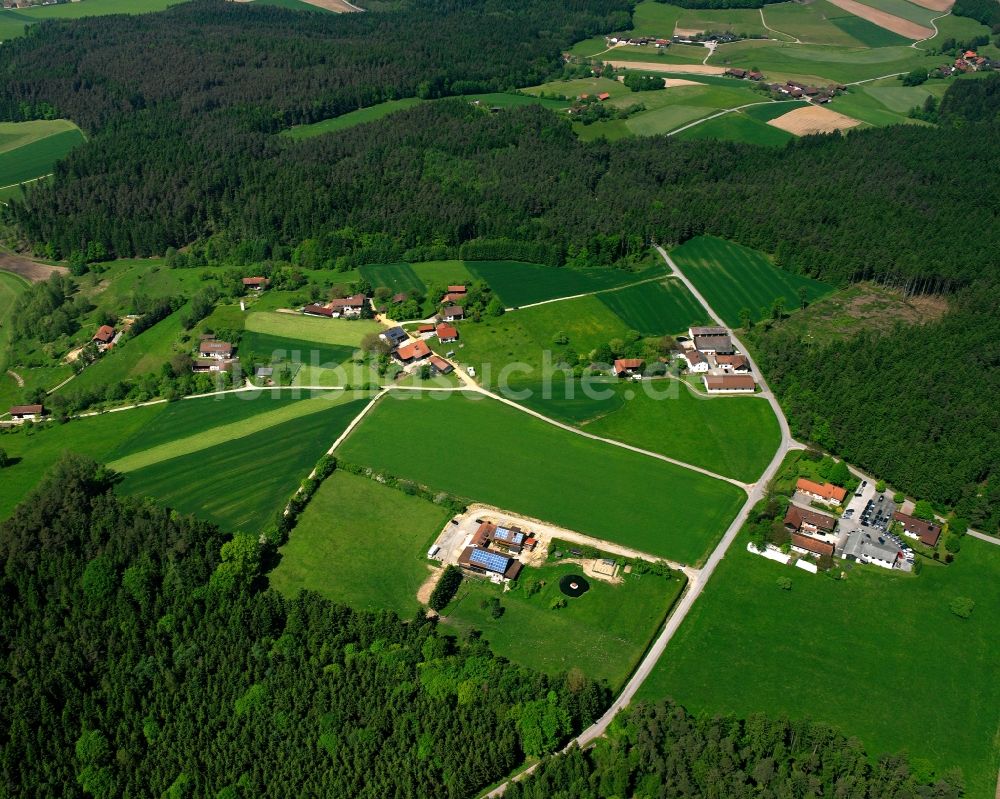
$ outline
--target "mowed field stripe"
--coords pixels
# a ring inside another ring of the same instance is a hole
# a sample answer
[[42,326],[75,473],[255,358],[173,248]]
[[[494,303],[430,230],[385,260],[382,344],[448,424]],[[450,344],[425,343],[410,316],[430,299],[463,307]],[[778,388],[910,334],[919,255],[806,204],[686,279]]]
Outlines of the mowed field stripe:
[[348,401],[351,397],[345,392],[332,392],[321,396],[308,399],[245,419],[213,428],[209,430],[161,444],[121,458],[108,464],[110,468],[123,472],[130,472],[169,459],[207,449],[228,441],[249,436],[263,430],[294,419],[323,411]]

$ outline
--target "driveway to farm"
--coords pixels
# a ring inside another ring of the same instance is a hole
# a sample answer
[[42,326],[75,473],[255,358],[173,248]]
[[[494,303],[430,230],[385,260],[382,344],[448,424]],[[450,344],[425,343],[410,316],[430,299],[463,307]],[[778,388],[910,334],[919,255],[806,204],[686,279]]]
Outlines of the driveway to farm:
[[[786,454],[791,450],[805,448],[791,437],[789,426],[780,406],[746,348],[733,334],[732,340],[746,356],[762,390],[761,395],[769,401],[778,420],[781,433],[781,443],[772,460],[758,481],[749,488],[747,500],[719,543],[695,578],[690,581],[686,590],[657,638],[619,696],[601,718],[568,744],[566,748],[575,745],[586,747],[605,734],[608,727],[618,712],[627,706],[655,666],[737,536],[755,504],[763,499],[768,485],[777,472]],[[724,324],[705,299],[681,271],[664,249],[656,245],[657,250],[676,276],[680,278],[700,303],[713,321],[720,326]],[[508,783],[504,783],[485,795],[489,797],[502,797]],[[519,779],[535,770],[534,765],[514,778]]]

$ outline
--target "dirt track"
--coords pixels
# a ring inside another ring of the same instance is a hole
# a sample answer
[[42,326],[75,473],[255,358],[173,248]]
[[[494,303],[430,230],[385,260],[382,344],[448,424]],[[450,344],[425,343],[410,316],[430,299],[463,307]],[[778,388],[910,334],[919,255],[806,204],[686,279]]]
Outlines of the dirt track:
[[810,106],[798,108],[767,122],[767,124],[799,136],[845,130],[861,124],[859,120],[844,115],[821,106]]
[[604,62],[615,68],[627,68],[644,70],[654,72],[667,72],[712,75],[720,75],[725,73],[726,69],[719,66],[696,64],[669,64],[657,62],[609,61]]
[[[832,4],[854,15],[871,22],[883,28],[914,40],[924,40],[932,37],[936,34],[933,29],[918,24],[852,0],[829,0]],[[938,0],[930,0],[931,3]]]
[[59,266],[52,266],[34,261],[26,257],[11,252],[0,252],[0,269],[16,274],[30,282],[41,282],[48,279],[53,273],[68,274],[68,268]]

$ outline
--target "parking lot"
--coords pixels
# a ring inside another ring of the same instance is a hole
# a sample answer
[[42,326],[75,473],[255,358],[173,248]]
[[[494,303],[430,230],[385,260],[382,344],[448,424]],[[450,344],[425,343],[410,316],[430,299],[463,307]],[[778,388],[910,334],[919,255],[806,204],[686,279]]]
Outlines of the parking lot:
[[890,539],[902,548],[906,559],[902,567],[904,571],[912,567],[913,551],[906,539],[889,532],[897,506],[888,492],[878,493],[873,482],[862,477],[862,484],[856,489],[840,520],[838,551],[843,549],[849,536],[856,531],[869,532],[874,536]]

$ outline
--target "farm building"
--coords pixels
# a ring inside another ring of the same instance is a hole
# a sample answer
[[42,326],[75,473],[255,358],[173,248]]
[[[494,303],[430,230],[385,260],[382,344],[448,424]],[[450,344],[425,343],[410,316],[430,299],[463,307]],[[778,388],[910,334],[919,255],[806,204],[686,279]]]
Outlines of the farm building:
[[688,334],[692,341],[701,336],[720,336],[729,335],[729,329],[719,326],[695,326],[688,329]]
[[623,377],[637,375],[641,375],[645,365],[645,361],[637,358],[629,358],[627,359],[616,359],[614,363],[613,372],[617,377]]
[[114,327],[110,325],[101,325],[92,338],[92,341],[96,343],[101,350],[106,349],[111,346],[115,339],[116,331]]
[[791,546],[793,550],[803,553],[832,557],[834,553],[835,545],[829,542],[798,533],[792,533],[791,538]]
[[398,348],[394,354],[398,360],[405,364],[413,363],[431,355],[431,351],[427,345],[423,340],[417,340]]
[[457,341],[459,337],[458,331],[454,326],[442,323],[435,328],[435,332],[437,337],[441,343],[447,343]]
[[502,548],[511,553],[518,554],[523,550],[525,544],[526,536],[520,529],[515,527],[511,528],[499,525],[497,526],[489,525],[493,528],[490,533],[489,539],[491,543]]
[[902,560],[902,551],[892,540],[882,536],[875,537],[869,532],[858,529],[849,536],[842,553],[843,558],[872,564],[889,569],[895,568]]
[[784,525],[787,531],[794,534],[817,534],[822,535],[832,533],[836,525],[836,518],[819,512],[793,505],[789,505],[784,520]]
[[28,405],[18,405],[10,407],[9,411],[12,421],[19,423],[26,421],[31,421],[39,419],[43,417],[45,412],[42,404],[30,404]]
[[687,363],[687,371],[694,373],[706,373],[709,369],[709,363],[703,354],[696,349],[684,351],[683,356]]
[[827,483],[820,484],[805,478],[798,478],[796,485],[796,489],[816,500],[830,504],[840,504],[846,496],[846,490],[840,487]]
[[303,310],[303,314],[313,316],[320,316],[329,318],[333,318],[335,314],[332,308],[322,304],[315,303],[304,306]]
[[754,378],[749,375],[723,374],[725,375],[703,375],[703,382],[708,393],[753,393],[757,387]]
[[408,340],[409,336],[402,327],[396,326],[385,331],[379,334],[379,338],[388,343],[393,347],[397,347]]
[[903,527],[904,532],[919,539],[925,545],[932,547],[936,546],[940,537],[941,531],[940,526],[924,520],[897,511],[893,515],[894,520],[900,522]]
[[446,375],[454,371],[454,368],[451,363],[437,355],[432,355],[429,362],[433,373],[436,374]]
[[464,295],[467,291],[466,285],[462,284],[458,284],[454,285],[449,285],[447,288],[448,293],[456,294],[460,294]]
[[750,373],[750,367],[748,359],[743,354],[724,354],[715,356],[717,365],[731,370],[738,373]]
[[270,282],[268,278],[261,276],[254,276],[252,277],[246,277],[242,278],[242,283],[245,289],[255,292],[261,292],[266,289]]
[[504,554],[497,552],[470,546],[466,548],[458,558],[458,564],[463,568],[471,572],[479,574],[499,575],[506,579],[516,579],[522,569],[522,563]]
[[339,316],[356,318],[361,316],[362,311],[367,301],[367,297],[363,294],[359,293],[342,299],[335,299],[328,303],[328,307],[333,311],[332,316],[335,318]]
[[219,372],[227,372],[232,370],[234,361],[217,359],[213,357],[201,358],[195,359],[192,365],[192,371],[196,373]]
[[435,332],[435,326],[432,324],[420,324],[417,329],[418,334],[427,334]]
[[453,305],[444,308],[441,313],[443,320],[447,322],[451,322],[464,319],[464,309],[460,306]]
[[694,342],[695,348],[704,353],[713,353],[717,355],[730,355],[735,353],[735,348],[729,335],[699,335],[694,338]]
[[597,95],[597,99],[602,102],[607,100],[610,98],[610,94],[607,92],[602,92]]
[[199,355],[203,358],[207,358],[221,360],[229,359],[233,353],[233,347],[230,343],[211,339],[207,339],[200,342],[199,349]]

